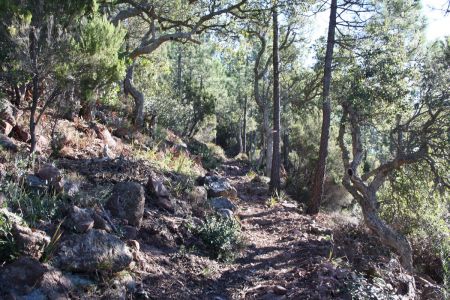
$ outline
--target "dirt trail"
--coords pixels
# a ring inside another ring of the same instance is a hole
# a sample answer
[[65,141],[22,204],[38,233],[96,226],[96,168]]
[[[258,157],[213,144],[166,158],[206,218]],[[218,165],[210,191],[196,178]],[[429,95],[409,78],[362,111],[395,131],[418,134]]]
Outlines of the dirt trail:
[[237,203],[240,211],[238,215],[241,222],[244,237],[248,246],[237,260],[222,274],[217,282],[217,299],[241,299],[245,298],[270,299],[280,299],[291,298],[295,299],[320,298],[321,291],[314,288],[318,276],[319,266],[326,262],[326,258],[330,255],[332,247],[330,236],[331,231],[316,225],[317,221],[308,216],[303,215],[294,201],[279,202],[270,208],[267,204],[268,197],[266,184],[248,178],[242,175],[240,176],[226,176],[233,186],[237,188],[239,199]]

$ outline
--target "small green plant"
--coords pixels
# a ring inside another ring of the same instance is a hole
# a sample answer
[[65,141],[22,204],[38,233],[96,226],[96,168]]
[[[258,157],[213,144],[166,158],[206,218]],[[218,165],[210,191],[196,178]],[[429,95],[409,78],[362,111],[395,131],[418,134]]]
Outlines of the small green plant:
[[0,188],[4,193],[8,201],[8,205],[20,214],[30,225],[35,225],[39,220],[50,221],[55,217],[62,201],[61,196],[53,192],[45,191],[36,192],[34,191],[28,191],[23,184],[11,181],[4,183]]
[[12,224],[5,215],[0,212],[0,263],[8,262],[15,259],[18,254],[18,250],[12,234],[11,235]]
[[64,221],[64,218],[58,225],[49,243],[49,244],[44,247],[43,254],[41,260],[43,262],[47,262],[53,258],[53,255],[56,249],[61,237],[63,233],[62,229],[61,231],[61,226]]
[[246,175],[246,177],[250,180],[252,180],[258,175],[254,170],[250,170]]
[[288,197],[286,193],[283,191],[277,192],[279,191],[275,191],[275,193],[266,201],[266,205],[269,207],[273,207],[277,205],[279,203],[287,200]]
[[193,228],[194,234],[200,237],[200,238],[206,246],[211,258],[225,262],[229,262],[235,259],[237,250],[243,245],[242,241],[240,227],[239,223],[234,219],[225,218],[214,215],[210,215],[202,226]]

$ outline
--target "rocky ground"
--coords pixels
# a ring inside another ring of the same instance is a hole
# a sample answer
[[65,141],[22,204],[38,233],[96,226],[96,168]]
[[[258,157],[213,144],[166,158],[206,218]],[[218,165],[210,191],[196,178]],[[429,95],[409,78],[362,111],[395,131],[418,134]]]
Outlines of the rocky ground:
[[[27,137],[17,141],[17,123],[5,127],[9,133],[0,134],[0,143],[3,147],[0,158],[0,178],[3,182],[0,197],[0,241],[1,257],[6,261],[0,268],[0,299],[303,299],[442,299],[442,289],[427,275],[415,276],[416,290],[411,287],[412,278],[403,271],[396,258],[375,239],[357,221],[346,219],[340,214],[322,213],[314,217],[303,214],[303,206],[284,195],[275,199],[268,194],[268,179],[251,172],[248,162],[240,160],[225,160],[217,169],[208,172],[198,163],[189,166],[188,171],[199,175],[195,180],[179,170],[162,170],[154,160],[133,157],[133,144],[127,142],[127,134],[116,129],[114,137],[105,125],[63,121],[55,130],[60,133],[55,141],[40,141],[40,155],[32,167],[20,168],[18,158],[22,148],[26,148]],[[226,262],[212,259],[204,240],[200,239],[194,228],[203,226],[211,214],[237,223],[242,240],[231,252],[234,259]],[[183,157],[186,147],[173,136],[166,141],[172,161]],[[50,195],[58,195],[58,207],[42,206],[54,200]],[[40,208],[43,214],[52,212],[52,218],[45,218],[29,208]],[[44,156],[50,147],[59,151],[58,155]],[[191,153],[190,160],[202,160]],[[5,252],[13,254],[12,258],[4,257]]]

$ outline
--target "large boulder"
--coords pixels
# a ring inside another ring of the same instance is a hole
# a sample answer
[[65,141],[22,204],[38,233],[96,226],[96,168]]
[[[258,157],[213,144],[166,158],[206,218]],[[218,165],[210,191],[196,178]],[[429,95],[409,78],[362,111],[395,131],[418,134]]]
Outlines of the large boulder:
[[237,198],[237,192],[235,188],[231,186],[229,182],[224,178],[223,178],[216,176],[207,176],[205,180],[206,185],[208,190],[208,196],[212,198],[213,197],[222,197],[233,198],[231,199]]
[[132,254],[126,245],[118,237],[101,230],[93,229],[84,234],[71,236],[66,240],[62,242],[57,252],[55,259],[55,263],[60,269],[69,271],[90,273],[98,271],[103,271],[118,272],[123,270],[129,266],[132,261]]
[[144,212],[145,198],[145,193],[144,188],[140,184],[133,182],[122,182],[117,184],[113,187],[112,195],[107,202],[106,206],[114,217],[125,219],[128,221],[128,224],[139,227],[141,224]]
[[0,292],[1,290],[0,297],[2,300],[2,294],[9,299],[16,299],[15,295],[22,295],[30,292],[36,284],[38,284],[47,269],[38,261],[29,257],[21,257],[16,261],[0,269]]

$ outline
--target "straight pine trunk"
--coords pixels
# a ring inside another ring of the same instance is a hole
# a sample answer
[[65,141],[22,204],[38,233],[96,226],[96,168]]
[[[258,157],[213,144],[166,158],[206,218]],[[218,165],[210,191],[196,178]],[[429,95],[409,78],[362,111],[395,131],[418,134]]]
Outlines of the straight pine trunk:
[[273,152],[271,173],[270,188],[270,192],[278,192],[280,189],[280,128],[280,95],[279,72],[279,49],[278,40],[279,36],[278,29],[278,18],[277,9],[275,5],[272,10],[273,22],[273,78],[274,76],[273,85]]
[[325,178],[327,155],[328,157],[328,146],[331,117],[331,108],[330,89],[332,73],[332,68],[333,52],[335,41],[336,18],[337,8],[337,0],[331,0],[331,6],[327,42],[324,70],[323,86],[322,97],[323,101],[322,112],[322,123],[320,143],[319,156],[315,171],[315,174],[313,179],[312,194],[307,207],[307,214],[318,214],[323,192],[323,186]]

